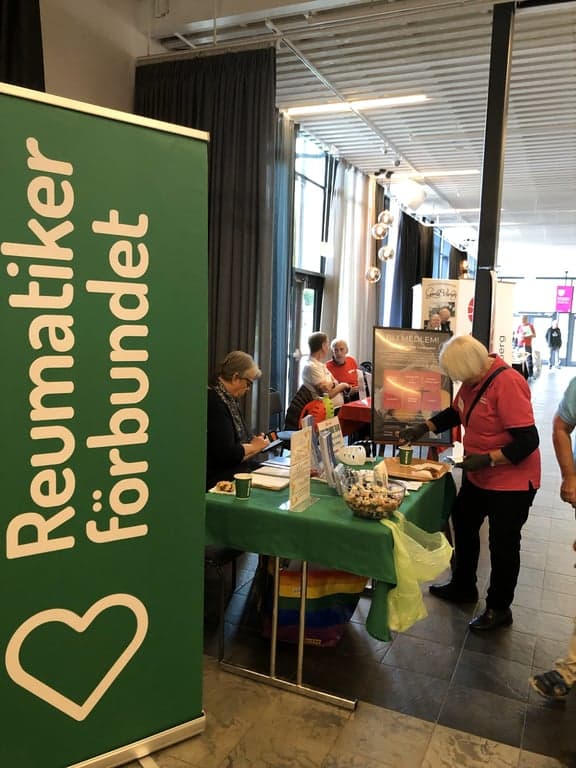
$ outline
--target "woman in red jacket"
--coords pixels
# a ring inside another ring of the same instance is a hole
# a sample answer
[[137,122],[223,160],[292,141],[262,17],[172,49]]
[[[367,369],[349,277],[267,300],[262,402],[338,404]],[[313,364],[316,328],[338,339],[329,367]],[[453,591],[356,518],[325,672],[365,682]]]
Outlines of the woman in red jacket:
[[523,377],[496,355],[489,354],[485,346],[471,336],[458,336],[445,343],[440,353],[440,367],[454,381],[462,382],[451,406],[424,422],[401,431],[398,438],[405,443],[420,439],[429,431],[442,432],[460,424],[464,426],[464,460],[460,466],[464,470],[462,482],[451,516],[454,531],[455,559],[451,581],[445,584],[432,586],[428,589],[434,596],[456,603],[477,603],[477,571],[480,549],[479,529],[487,516],[489,523],[489,541],[491,570],[485,610],[470,622],[470,628],[476,632],[512,625],[512,604],[520,566],[521,530],[526,521],[540,482],[541,467],[538,435],[531,403],[530,388]]

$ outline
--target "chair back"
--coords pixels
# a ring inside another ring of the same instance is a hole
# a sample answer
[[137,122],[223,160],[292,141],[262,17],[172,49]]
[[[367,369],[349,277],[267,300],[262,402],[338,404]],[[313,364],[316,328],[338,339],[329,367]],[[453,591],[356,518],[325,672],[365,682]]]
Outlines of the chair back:
[[302,385],[295,394],[290,403],[286,414],[284,428],[286,430],[297,430],[300,428],[299,423],[301,414],[304,407],[315,398],[313,394],[306,386]]
[[271,388],[268,393],[269,401],[269,431],[280,431],[283,427],[284,405],[282,397],[280,392]]
[[359,364],[360,370],[364,371],[364,378],[366,390],[366,395],[369,397],[372,393],[372,380],[373,366],[371,361],[365,361]]

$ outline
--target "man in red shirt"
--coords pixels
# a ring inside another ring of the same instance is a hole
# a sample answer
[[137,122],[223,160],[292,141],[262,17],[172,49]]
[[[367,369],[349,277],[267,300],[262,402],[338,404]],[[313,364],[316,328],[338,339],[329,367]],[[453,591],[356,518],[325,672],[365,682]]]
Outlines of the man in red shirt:
[[351,388],[346,399],[358,399],[358,378],[357,374],[358,364],[354,357],[348,355],[348,346],[345,340],[341,339],[334,339],[331,344],[332,355],[332,359],[326,363],[327,368],[336,380],[341,383],[345,383],[349,384]]

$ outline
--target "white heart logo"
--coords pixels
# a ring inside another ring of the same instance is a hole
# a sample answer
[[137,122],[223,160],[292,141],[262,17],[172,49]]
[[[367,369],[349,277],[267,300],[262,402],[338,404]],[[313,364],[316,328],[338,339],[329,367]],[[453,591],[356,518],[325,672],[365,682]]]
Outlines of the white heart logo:
[[[5,656],[5,663],[8,674],[14,682],[77,721],[82,721],[86,718],[140,647],[147,633],[148,627],[148,614],[142,602],[132,595],[119,593],[105,597],[98,601],[81,616],[67,609],[51,609],[43,611],[29,618],[18,628],[9,641]],[[78,704],[27,672],[21,666],[19,655],[23,643],[30,633],[40,626],[52,622],[59,622],[67,625],[77,632],[82,633],[87,629],[98,615],[109,608],[117,606],[127,607],[135,615],[137,623],[133,638],[102,679],[82,704]]]

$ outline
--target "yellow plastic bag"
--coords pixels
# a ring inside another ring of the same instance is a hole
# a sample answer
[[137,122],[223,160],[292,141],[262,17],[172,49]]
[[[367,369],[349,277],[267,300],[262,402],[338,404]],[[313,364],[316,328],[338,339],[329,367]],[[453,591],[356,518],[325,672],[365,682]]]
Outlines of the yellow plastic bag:
[[452,548],[445,536],[439,532],[431,534],[421,529],[398,514],[398,522],[383,518],[382,523],[391,529],[394,541],[394,560],[397,584],[388,594],[388,605],[389,627],[395,631],[404,631],[421,619],[426,617],[427,613],[418,582],[432,580],[448,567],[452,553]]

